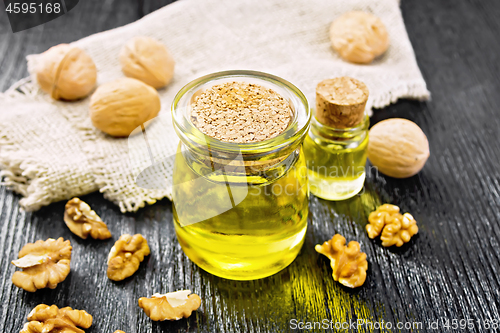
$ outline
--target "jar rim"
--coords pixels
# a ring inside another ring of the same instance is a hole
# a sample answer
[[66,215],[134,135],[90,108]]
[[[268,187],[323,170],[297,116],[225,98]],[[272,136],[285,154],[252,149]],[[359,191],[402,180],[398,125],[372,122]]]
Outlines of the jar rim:
[[[171,106],[174,128],[178,136],[184,144],[207,146],[212,150],[231,152],[238,152],[244,154],[264,153],[278,150],[290,146],[298,140],[303,140],[309,129],[312,113],[305,95],[294,85],[288,81],[274,75],[258,71],[244,70],[230,70],[209,74],[196,79],[185,85],[176,95]],[[293,114],[291,121],[285,130],[275,137],[260,141],[247,143],[225,142],[209,136],[200,131],[190,120],[188,106],[195,93],[205,88],[215,85],[219,82],[232,81],[250,81],[261,84],[278,92],[285,92],[286,96],[281,95],[288,100],[292,108]]]

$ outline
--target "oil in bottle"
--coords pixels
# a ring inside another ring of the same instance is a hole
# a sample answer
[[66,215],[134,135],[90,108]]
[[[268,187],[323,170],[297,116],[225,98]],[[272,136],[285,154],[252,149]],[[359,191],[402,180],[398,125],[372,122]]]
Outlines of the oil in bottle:
[[365,84],[358,80],[346,77],[342,77],[323,81],[318,84],[316,91],[316,105],[315,116],[311,123],[311,127],[304,143],[304,150],[307,162],[310,193],[327,200],[342,200],[350,198],[360,192],[363,187],[365,176],[365,167],[367,155],[369,119],[364,111],[368,97],[368,90]]

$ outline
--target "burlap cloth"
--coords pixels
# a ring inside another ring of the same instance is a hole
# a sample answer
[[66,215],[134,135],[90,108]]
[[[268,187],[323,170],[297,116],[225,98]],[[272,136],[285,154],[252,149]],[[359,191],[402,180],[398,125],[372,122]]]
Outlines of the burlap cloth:
[[[158,39],[166,45],[176,60],[175,78],[167,88],[159,90],[162,104],[162,118],[152,123],[147,132],[151,151],[147,151],[141,142],[132,142],[129,155],[129,140],[109,137],[93,127],[88,116],[89,98],[76,102],[53,101],[29,78],[19,82],[0,96],[0,165],[3,184],[22,195],[21,206],[27,210],[36,210],[45,205],[98,190],[108,199],[119,205],[122,212],[133,211],[165,197],[171,198],[171,184],[155,190],[144,189],[136,184],[136,175],[151,163],[151,154],[158,161],[174,154],[179,141],[171,125],[170,106],[174,96],[184,84],[201,75],[224,69],[251,69],[269,72],[281,76],[298,86],[313,103],[316,83],[326,78],[347,75],[365,81],[370,91],[369,107],[381,108],[400,98],[427,99],[429,94],[416,62],[413,50],[407,35],[397,0],[183,0],[167,6],[129,25],[85,38],[74,43],[88,52],[94,60],[98,69],[98,84],[124,76],[119,68],[118,53],[125,42],[135,35],[147,35]],[[331,49],[328,34],[329,25],[336,17],[349,10],[364,10],[379,16],[388,28],[391,41],[388,53],[370,65],[356,65],[345,62]],[[171,178],[172,160],[167,158],[163,164],[165,177]],[[30,69],[36,64],[37,55],[32,55],[27,58]]]

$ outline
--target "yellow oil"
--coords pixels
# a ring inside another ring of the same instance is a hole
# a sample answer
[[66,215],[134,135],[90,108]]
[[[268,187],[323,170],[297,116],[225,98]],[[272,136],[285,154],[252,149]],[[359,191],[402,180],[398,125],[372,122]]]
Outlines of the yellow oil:
[[[186,159],[179,146],[174,165],[174,223],[178,240],[186,255],[201,268],[220,277],[236,280],[250,280],[270,276],[287,266],[295,259],[303,244],[307,226],[308,203],[307,170],[303,153],[296,153],[295,161],[289,166],[288,170],[273,180],[247,183],[245,175],[230,178],[222,176],[227,181],[215,181],[204,175],[200,175],[198,166],[191,159]],[[268,177],[273,172],[266,172]]]
[[367,156],[368,135],[367,130],[369,121],[367,117],[361,127],[358,129],[335,130],[324,127],[316,121],[313,121],[311,129],[304,142],[304,150],[307,162],[310,192],[318,197],[328,200],[344,200],[352,197],[361,191],[363,187],[365,179],[365,167]]

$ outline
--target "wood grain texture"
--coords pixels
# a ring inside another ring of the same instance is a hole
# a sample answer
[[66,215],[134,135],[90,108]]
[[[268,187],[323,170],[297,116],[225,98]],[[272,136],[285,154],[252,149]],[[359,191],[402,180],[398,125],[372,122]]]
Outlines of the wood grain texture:
[[[105,200],[97,193],[83,197],[109,225],[114,239],[106,241],[81,240],[70,233],[63,223],[64,203],[56,203],[35,213],[20,212],[18,208],[19,197],[0,187],[0,332],[16,332],[20,330],[30,310],[40,302],[86,310],[94,316],[94,325],[87,332],[113,332],[119,328],[128,333],[143,332],[267,332],[290,331],[290,320],[346,322],[365,319],[375,322],[422,322],[423,329],[391,329],[392,332],[493,332],[475,321],[500,320],[500,149],[499,133],[500,85],[498,55],[500,51],[499,24],[500,4],[497,0],[423,1],[402,0],[402,9],[408,32],[420,66],[432,95],[432,101],[425,103],[403,101],[374,113],[372,124],[391,117],[407,118],[421,126],[430,141],[431,156],[423,171],[412,178],[399,180],[384,176],[369,168],[364,190],[359,196],[343,202],[328,202],[311,196],[309,224],[305,244],[298,258],[286,269],[270,278],[248,282],[229,281],[215,277],[199,269],[183,254],[176,239],[172,222],[171,202],[164,200],[135,214],[121,214],[117,207]],[[70,13],[41,27],[14,34],[10,32],[2,6],[0,16],[0,89],[4,90],[14,82],[27,75],[24,55],[43,51],[54,44],[72,41],[91,34],[128,23],[170,2],[163,0],[84,0]],[[66,281],[53,290],[42,290],[32,294],[12,286],[11,277],[16,268],[10,264],[25,243],[58,236],[71,240],[73,247],[72,271]],[[369,259],[368,278],[363,288],[348,290],[333,281],[328,260],[314,251],[314,245],[329,239],[336,231],[350,240],[358,240]],[[377,205],[385,202],[399,205],[404,213],[409,210],[419,223],[420,232],[410,243],[399,249],[386,249],[377,241],[369,240],[364,230],[368,213]],[[186,321],[152,323],[137,305],[138,297],[186,288],[200,294],[202,307]],[[111,282],[106,276],[106,257],[114,241],[123,233],[141,233],[148,239],[152,252],[134,276],[120,283]],[[429,329],[428,325],[442,319],[474,319],[474,329]],[[370,332],[389,331],[361,327],[340,332]]]

